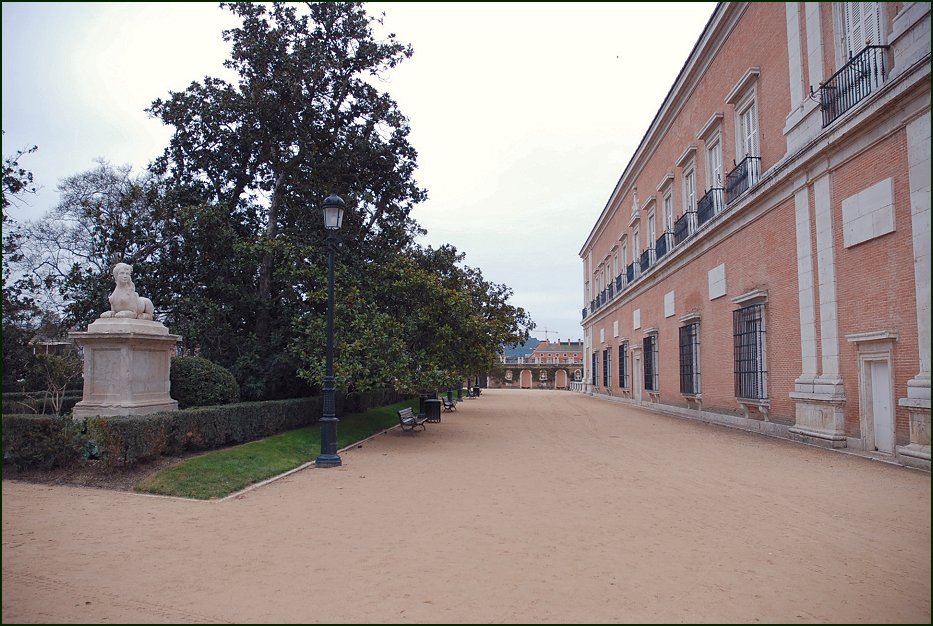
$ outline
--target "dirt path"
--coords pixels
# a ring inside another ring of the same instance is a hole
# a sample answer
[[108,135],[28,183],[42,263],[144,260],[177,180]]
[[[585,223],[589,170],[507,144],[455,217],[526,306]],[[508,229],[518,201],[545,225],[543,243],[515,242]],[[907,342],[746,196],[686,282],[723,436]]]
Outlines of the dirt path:
[[417,434],[393,430],[343,454],[343,468],[305,470],[225,502],[196,502],[90,489],[2,481],[2,622],[452,623],[737,622],[931,623],[931,481],[927,473],[739,431],[651,413],[566,392],[488,390]]

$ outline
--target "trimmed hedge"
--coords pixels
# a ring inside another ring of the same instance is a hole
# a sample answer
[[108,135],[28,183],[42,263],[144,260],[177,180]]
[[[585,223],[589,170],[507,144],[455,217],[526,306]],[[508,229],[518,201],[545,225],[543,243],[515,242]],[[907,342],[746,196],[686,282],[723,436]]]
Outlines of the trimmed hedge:
[[224,367],[205,358],[197,356],[172,357],[170,371],[171,397],[178,401],[180,409],[195,407],[229,404],[238,402],[240,398],[240,387],[233,375]]
[[[27,415],[3,415],[3,441],[4,459],[16,463],[19,467],[40,466],[49,462],[61,464],[67,458],[78,459],[82,450],[95,450],[108,466],[130,466],[154,459],[163,454],[172,455],[186,451],[207,450],[246,442],[316,423],[323,409],[323,397],[308,398],[199,407],[139,416],[89,417],[87,421]],[[371,408],[391,404],[412,397],[390,390],[335,395],[337,415],[363,412]],[[64,428],[68,424],[73,424],[81,437],[72,444]],[[60,445],[62,451],[56,452],[55,445]]]
[[86,443],[80,422],[69,417],[27,414],[3,414],[2,419],[3,461],[13,463],[19,470],[31,467],[50,468],[65,466],[79,459]]

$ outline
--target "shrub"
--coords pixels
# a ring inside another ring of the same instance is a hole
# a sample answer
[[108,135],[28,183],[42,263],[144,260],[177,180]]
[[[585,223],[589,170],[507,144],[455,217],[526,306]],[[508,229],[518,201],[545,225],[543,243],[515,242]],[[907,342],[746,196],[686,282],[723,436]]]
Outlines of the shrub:
[[[92,450],[109,466],[130,466],[151,460],[163,454],[172,455],[185,451],[208,450],[246,442],[316,423],[321,415],[323,407],[323,397],[229,404],[221,406],[195,407],[176,411],[134,416],[100,416],[86,418],[86,435],[81,434],[81,421],[70,418],[26,415],[3,415],[3,442],[4,458],[22,467],[36,466],[51,467],[69,462]],[[389,389],[335,395],[337,415],[363,412],[373,407],[391,404],[411,397]]]
[[80,421],[67,417],[36,415],[9,414],[2,417],[3,454],[4,462],[10,462],[20,469],[31,468],[51,468],[68,465],[79,458],[86,442]]
[[238,402],[240,391],[237,381],[227,369],[202,357],[194,356],[184,356],[172,358],[170,377],[171,395],[179,404],[179,408],[220,405]]

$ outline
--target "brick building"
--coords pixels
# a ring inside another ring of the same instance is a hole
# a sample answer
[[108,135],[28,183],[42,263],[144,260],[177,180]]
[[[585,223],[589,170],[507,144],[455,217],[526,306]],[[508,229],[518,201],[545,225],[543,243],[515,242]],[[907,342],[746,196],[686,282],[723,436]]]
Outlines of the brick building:
[[650,405],[662,410],[829,447],[846,447],[930,469],[930,136],[930,3],[790,3],[719,3],[580,250],[583,266],[584,381],[577,390]]
[[545,341],[539,343],[532,352],[530,359],[532,363],[551,364],[583,364],[583,341],[558,341],[556,342]]

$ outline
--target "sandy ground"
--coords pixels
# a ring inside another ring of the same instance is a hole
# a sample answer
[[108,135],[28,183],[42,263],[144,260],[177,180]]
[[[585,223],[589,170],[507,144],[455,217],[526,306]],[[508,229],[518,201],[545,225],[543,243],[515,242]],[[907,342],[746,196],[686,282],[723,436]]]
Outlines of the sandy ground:
[[423,432],[403,433],[396,428],[342,454],[341,468],[307,469],[225,501],[199,502],[93,489],[2,481],[2,622],[167,623],[234,622],[298,623],[544,623],[644,622],[931,623],[931,475],[864,458],[644,411],[567,392],[487,390]]

